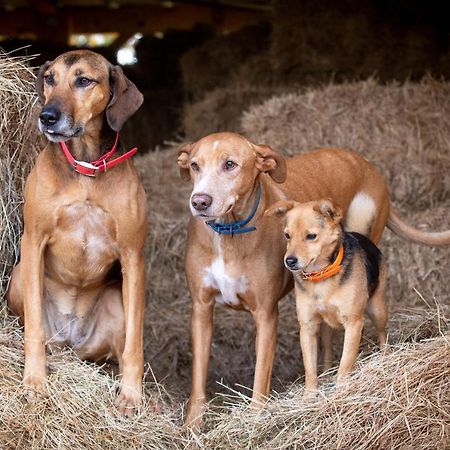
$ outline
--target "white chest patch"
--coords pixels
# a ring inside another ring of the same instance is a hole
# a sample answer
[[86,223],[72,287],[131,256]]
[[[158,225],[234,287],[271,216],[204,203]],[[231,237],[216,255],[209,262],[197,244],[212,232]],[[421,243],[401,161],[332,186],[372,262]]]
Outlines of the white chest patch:
[[243,275],[236,277],[232,277],[226,274],[226,270],[223,258],[219,257],[213,261],[213,263],[208,267],[204,269],[203,283],[205,287],[210,287],[219,290],[220,294],[216,295],[215,300],[218,303],[233,306],[237,306],[241,304],[237,294],[242,294],[246,292],[248,283],[247,278]]

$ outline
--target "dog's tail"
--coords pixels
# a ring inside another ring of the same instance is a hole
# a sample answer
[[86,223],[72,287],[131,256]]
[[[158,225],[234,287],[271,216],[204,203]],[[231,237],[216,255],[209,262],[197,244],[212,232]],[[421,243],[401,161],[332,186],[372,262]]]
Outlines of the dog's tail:
[[450,245],[450,230],[439,232],[427,232],[416,229],[403,221],[395,209],[391,207],[387,225],[389,229],[402,238],[415,242],[431,246]]

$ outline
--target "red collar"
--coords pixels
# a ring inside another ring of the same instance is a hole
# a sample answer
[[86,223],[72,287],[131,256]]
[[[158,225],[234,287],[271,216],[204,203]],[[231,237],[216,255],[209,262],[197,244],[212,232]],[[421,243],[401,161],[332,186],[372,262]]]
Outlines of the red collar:
[[117,146],[119,137],[119,133],[117,133],[113,147],[99,158],[96,160],[91,162],[79,161],[74,158],[67,146],[65,142],[60,142],[60,146],[69,163],[74,170],[79,173],[86,176],[95,177],[98,173],[106,171],[128,158],[132,156],[137,152],[137,148],[132,149],[126,153],[112,160],[108,161],[111,156],[115,153]]

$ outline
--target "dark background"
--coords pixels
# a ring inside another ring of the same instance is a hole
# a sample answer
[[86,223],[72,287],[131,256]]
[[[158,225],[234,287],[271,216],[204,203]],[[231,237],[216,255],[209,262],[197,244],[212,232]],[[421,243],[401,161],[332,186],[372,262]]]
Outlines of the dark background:
[[37,55],[32,64],[37,66],[69,49],[70,36],[74,34],[116,32],[119,36],[109,47],[94,48],[115,63],[117,51],[137,32],[144,34],[135,47],[137,63],[123,67],[127,74],[145,94],[145,105],[124,130],[125,138],[143,150],[152,149],[168,140],[197,138],[204,134],[221,129],[240,131],[237,118],[252,105],[281,92],[297,87],[333,82],[337,83],[374,76],[381,82],[393,80],[419,79],[427,73],[446,78],[450,77],[450,33],[445,1],[403,0],[321,0],[230,0],[166,1],[98,0],[94,1],[72,0],[5,0],[0,3],[0,47],[14,55]]

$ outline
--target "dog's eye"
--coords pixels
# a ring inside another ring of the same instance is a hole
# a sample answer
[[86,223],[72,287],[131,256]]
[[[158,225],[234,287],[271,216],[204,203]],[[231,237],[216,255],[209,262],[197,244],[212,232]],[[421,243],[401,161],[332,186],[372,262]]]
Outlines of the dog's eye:
[[47,85],[52,86],[55,84],[55,80],[53,75],[49,74],[44,76],[44,80]]
[[198,172],[199,170],[199,165],[195,162],[191,162],[191,167],[194,172]]
[[93,81],[85,77],[79,77],[76,82],[77,86],[81,87],[85,87],[89,86],[92,82]]
[[237,165],[237,164],[230,160],[227,160],[224,165],[224,169],[226,170],[230,170],[234,169]]
[[308,240],[312,240],[311,241],[316,239],[317,235],[316,233],[309,233],[306,235],[306,239]]
[[292,237],[287,233],[284,233],[285,238],[288,240]]

